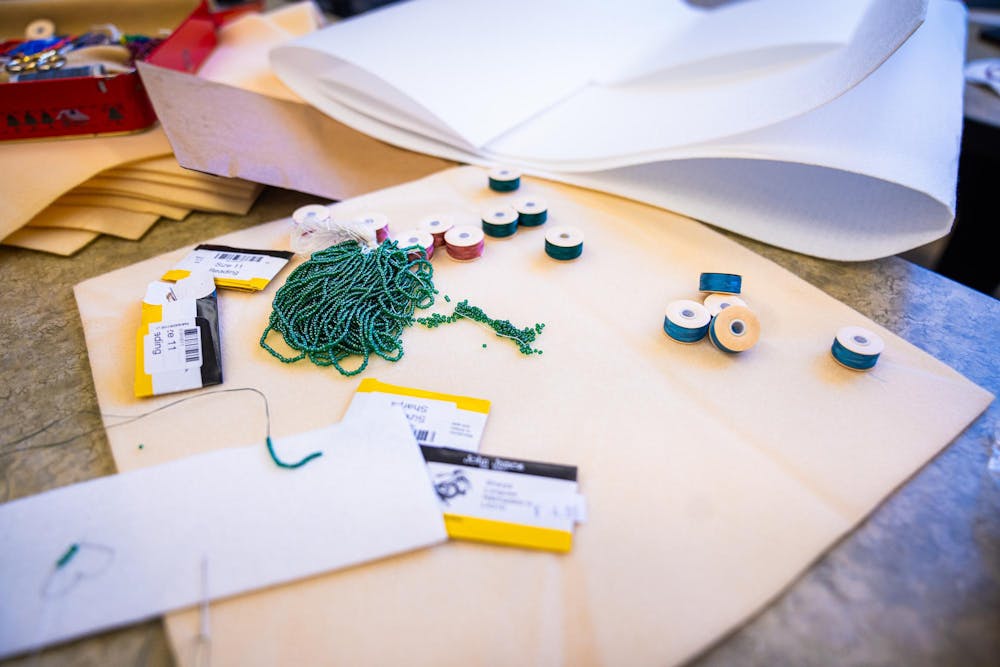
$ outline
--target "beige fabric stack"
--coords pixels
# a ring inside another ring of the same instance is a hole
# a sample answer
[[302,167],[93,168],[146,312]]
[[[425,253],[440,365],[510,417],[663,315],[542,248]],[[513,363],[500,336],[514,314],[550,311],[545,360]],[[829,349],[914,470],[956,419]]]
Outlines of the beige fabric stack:
[[222,178],[184,169],[177,162],[161,129],[156,127],[143,133],[118,137],[74,139],[4,145],[0,147],[0,167],[7,176],[0,188],[5,204],[0,211],[0,236],[3,244],[69,256],[74,254],[102,234],[133,240],[140,239],[158,220],[183,220],[193,209],[242,215],[248,211],[261,189],[260,185],[237,179]]

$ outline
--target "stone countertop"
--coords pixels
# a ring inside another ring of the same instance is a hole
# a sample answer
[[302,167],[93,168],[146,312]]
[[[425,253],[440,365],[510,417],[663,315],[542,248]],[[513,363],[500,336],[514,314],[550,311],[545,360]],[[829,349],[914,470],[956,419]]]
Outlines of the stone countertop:
[[[1000,472],[990,472],[987,465],[995,438],[1000,436],[1000,403],[994,402],[988,411],[753,619],[692,662],[700,667],[731,665],[995,665],[1000,651]],[[268,188],[247,216],[193,214],[184,222],[161,221],[138,243],[102,237],[71,259],[0,246],[0,433],[0,503],[115,472],[103,431],[72,286],[81,281],[185,245],[288,215],[295,207],[318,201],[310,195]],[[897,258],[848,264],[815,259],[734,236],[736,240],[791,271],[942,360],[996,395],[1000,391],[1000,302]],[[29,667],[53,665],[172,665],[173,660],[160,622],[153,620],[1,663]]]

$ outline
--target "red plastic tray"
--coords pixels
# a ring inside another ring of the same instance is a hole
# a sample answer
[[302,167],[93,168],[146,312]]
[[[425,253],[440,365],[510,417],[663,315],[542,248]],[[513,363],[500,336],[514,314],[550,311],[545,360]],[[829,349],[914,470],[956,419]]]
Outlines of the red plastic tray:
[[[36,139],[78,135],[112,134],[139,131],[152,125],[157,119],[137,71],[105,77],[79,77],[0,84],[0,141]],[[216,46],[216,27],[240,12],[259,9],[256,3],[221,13],[211,13],[203,2],[145,59],[149,62],[180,71],[194,72]]]

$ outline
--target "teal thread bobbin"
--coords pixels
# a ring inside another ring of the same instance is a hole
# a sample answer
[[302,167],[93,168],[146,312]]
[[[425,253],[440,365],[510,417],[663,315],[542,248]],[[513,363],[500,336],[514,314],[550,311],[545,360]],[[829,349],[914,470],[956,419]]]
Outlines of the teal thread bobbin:
[[739,294],[741,291],[742,276],[736,274],[718,273],[709,273],[701,273],[699,283],[699,290],[703,292],[713,292],[731,294]]
[[551,258],[562,261],[572,260],[581,256],[584,242],[583,235],[578,229],[568,226],[557,226],[548,229],[545,235],[545,252]]
[[884,342],[879,336],[864,328],[855,326],[848,326],[839,329],[834,339],[831,349],[831,354],[836,361],[849,369],[863,371],[868,370],[875,366],[881,354],[884,350]]
[[702,304],[689,300],[678,300],[669,303],[666,309],[663,327],[666,334],[673,340],[683,343],[694,343],[703,339],[708,333],[711,317],[707,310]]
[[503,238],[511,236],[516,233],[518,225],[518,212],[511,207],[507,206],[484,211],[481,217],[482,223],[482,230],[487,235],[496,238]]
[[518,214],[518,224],[523,227],[533,227],[542,225],[546,222],[548,212],[546,203],[539,198],[529,198],[518,203],[515,208]]
[[516,191],[520,186],[520,181],[521,175],[519,171],[506,167],[498,167],[490,171],[488,175],[488,181],[490,189],[497,192],[509,192]]
[[733,305],[722,310],[713,318],[709,326],[709,337],[712,343],[720,350],[730,353],[739,353],[747,351],[757,343],[760,337],[760,323],[754,312],[744,306]]

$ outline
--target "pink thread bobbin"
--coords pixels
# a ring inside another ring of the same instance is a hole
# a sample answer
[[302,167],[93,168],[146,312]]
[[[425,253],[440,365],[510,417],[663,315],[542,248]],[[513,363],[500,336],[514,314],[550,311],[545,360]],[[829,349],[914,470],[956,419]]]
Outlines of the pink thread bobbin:
[[485,236],[482,230],[476,227],[467,225],[459,225],[451,228],[445,235],[446,250],[451,258],[461,261],[472,261],[482,256],[485,246]]
[[377,243],[381,243],[389,237],[389,219],[385,214],[371,212],[373,213],[366,213],[361,216],[361,222],[374,232]]
[[430,233],[434,240],[435,246],[440,247],[445,245],[445,233],[454,226],[446,216],[430,216],[421,220],[417,225],[418,229]]
[[[433,256],[435,249],[435,242],[431,234],[425,231],[419,230],[409,230],[400,234],[396,238],[400,248],[403,249],[416,246],[423,249],[427,259],[430,260]],[[408,257],[411,261],[422,257],[419,250],[409,250]]]

